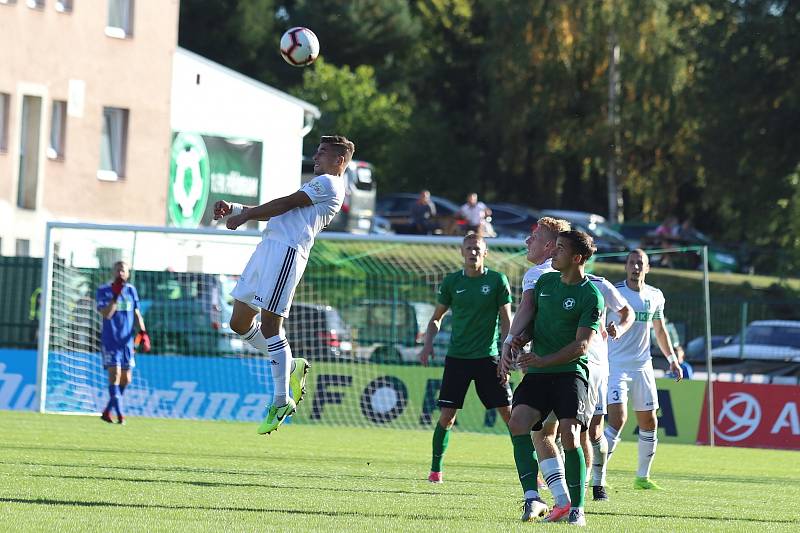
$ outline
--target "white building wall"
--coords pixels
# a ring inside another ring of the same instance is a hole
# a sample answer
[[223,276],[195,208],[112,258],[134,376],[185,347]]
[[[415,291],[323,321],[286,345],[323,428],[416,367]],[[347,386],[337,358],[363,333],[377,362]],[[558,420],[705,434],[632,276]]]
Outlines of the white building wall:
[[319,117],[319,110],[311,105],[182,48],[177,48],[174,56],[171,107],[171,125],[173,131],[183,131],[234,138],[239,137],[261,141],[263,145],[261,195],[262,202],[295,192],[300,185],[303,137],[307,130],[306,126],[309,117]]

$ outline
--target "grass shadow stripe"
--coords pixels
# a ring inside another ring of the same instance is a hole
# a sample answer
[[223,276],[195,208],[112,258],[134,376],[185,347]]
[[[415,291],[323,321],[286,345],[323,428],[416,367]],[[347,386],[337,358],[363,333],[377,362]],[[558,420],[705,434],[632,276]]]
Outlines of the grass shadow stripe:
[[[371,519],[392,519],[438,521],[442,520],[442,514],[431,515],[423,514],[378,513],[368,512],[319,510],[319,511],[304,509],[270,509],[250,507],[242,507],[224,506],[220,507],[208,506],[143,504],[131,503],[112,503],[101,501],[62,500],[38,498],[34,499],[0,497],[1,503],[30,505],[104,508],[116,509],[123,508],[174,511],[178,510],[201,511],[221,511],[300,515],[308,516],[357,517]],[[453,521],[474,521],[476,517],[454,515],[447,519]]]
[[95,481],[111,481],[137,483],[150,483],[179,484],[200,487],[223,488],[255,488],[285,490],[304,490],[364,493],[405,495],[438,496],[452,496],[462,498],[485,498],[485,494],[475,493],[442,492],[432,491],[415,491],[396,489],[349,488],[345,488],[340,486],[332,487],[289,485],[262,483],[232,482],[169,479],[157,478],[134,478],[103,476],[88,476],[57,474],[35,474],[27,474],[27,477]]
[[[714,516],[688,515],[683,514],[678,517],[682,520],[703,520],[733,522],[742,522],[766,524],[800,524],[800,520],[763,519],[759,518],[736,517]],[[614,516],[636,518],[644,518],[665,519],[674,520],[677,516],[673,514],[657,514],[644,512],[638,513],[634,513],[610,511],[603,511],[599,512],[593,509],[591,511],[587,511],[586,515]]]

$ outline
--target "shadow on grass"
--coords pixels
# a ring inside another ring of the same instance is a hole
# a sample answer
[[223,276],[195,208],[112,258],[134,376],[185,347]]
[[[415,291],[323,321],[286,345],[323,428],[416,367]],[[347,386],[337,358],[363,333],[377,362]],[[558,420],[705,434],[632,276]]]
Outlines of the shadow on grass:
[[79,480],[129,482],[134,483],[175,484],[201,487],[236,488],[253,488],[287,490],[306,490],[344,492],[407,495],[422,495],[439,496],[470,497],[485,498],[483,493],[468,493],[390,489],[352,488],[347,488],[339,486],[331,487],[326,487],[303,485],[293,485],[266,483],[251,483],[211,481],[165,479],[159,478],[135,478],[104,476],[90,476],[55,474],[28,474],[27,477],[50,478]]
[[[474,521],[476,518],[465,515],[443,517],[440,513],[435,515],[416,514],[383,513],[348,511],[343,511],[296,509],[269,509],[253,507],[225,507],[203,506],[143,504],[125,503],[116,504],[103,501],[78,501],[47,499],[33,499],[0,497],[1,503],[53,506],[113,508],[151,509],[171,511],[177,510],[249,512],[314,516],[351,516],[355,517],[437,521],[448,520]],[[729,523],[740,522],[756,524],[796,524],[800,522],[795,520],[773,520],[754,518],[733,518],[713,516],[683,516],[677,517],[671,514],[662,514],[606,512],[593,512],[589,515],[615,516],[637,518],[649,518],[674,520],[678,518],[682,520],[723,521]],[[510,520],[500,520],[500,522],[510,522]]]

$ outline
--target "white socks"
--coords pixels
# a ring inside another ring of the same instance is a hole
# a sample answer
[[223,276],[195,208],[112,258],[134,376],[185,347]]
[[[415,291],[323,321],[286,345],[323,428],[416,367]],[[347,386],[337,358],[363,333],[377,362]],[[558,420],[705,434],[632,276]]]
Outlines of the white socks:
[[568,493],[563,464],[559,456],[554,458],[541,460],[539,464],[544,478],[554,498],[556,505],[561,506],[568,504],[570,500]]
[[611,456],[613,452],[620,440],[619,434],[619,430],[616,429],[609,425],[607,425],[604,431],[604,435],[607,442],[607,449],[606,462],[610,461]]
[[266,339],[261,331],[261,322],[255,320],[251,327],[241,338],[270,359],[274,387],[273,404],[280,406],[287,404],[289,394],[289,377],[294,364],[290,347],[286,338],[281,334]]
[[637,476],[641,478],[648,478],[656,450],[657,446],[657,430],[650,431],[646,431],[639,429],[638,458],[639,463]]
[[606,467],[607,463],[606,459],[608,452],[608,442],[606,439],[604,434],[601,434],[599,440],[591,442],[593,454],[592,455],[592,459],[591,486],[606,486]]

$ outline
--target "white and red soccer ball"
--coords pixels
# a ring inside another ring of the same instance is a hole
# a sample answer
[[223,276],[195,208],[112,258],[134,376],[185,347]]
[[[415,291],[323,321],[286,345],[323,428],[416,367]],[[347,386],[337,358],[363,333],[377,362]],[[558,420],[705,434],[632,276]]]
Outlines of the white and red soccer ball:
[[282,36],[280,42],[280,52],[285,61],[291,65],[298,67],[306,66],[314,62],[318,55],[320,48],[318,38],[310,29],[303,27],[294,27],[287,30]]

